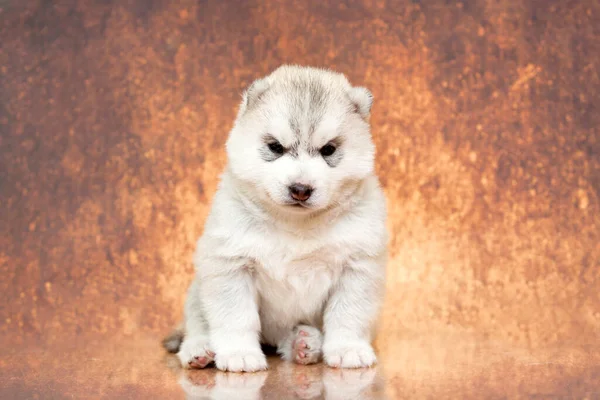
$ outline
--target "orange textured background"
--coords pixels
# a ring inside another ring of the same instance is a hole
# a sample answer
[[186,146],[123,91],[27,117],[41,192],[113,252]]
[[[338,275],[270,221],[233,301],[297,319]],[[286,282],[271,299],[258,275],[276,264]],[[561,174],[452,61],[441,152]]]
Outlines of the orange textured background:
[[244,86],[285,62],[324,66],[346,73],[354,83],[370,87],[376,99],[372,118],[374,139],[378,148],[377,169],[389,201],[390,256],[387,303],[384,310],[380,346],[391,345],[404,335],[432,330],[463,332],[535,347],[563,341],[586,342],[597,340],[600,325],[600,4],[595,1],[359,1],[327,2],[279,1],[82,1],[0,1],[0,348],[40,341],[51,344],[78,337],[121,338],[163,334],[179,319],[185,291],[192,276],[191,254],[208,211],[225,158],[223,146]]

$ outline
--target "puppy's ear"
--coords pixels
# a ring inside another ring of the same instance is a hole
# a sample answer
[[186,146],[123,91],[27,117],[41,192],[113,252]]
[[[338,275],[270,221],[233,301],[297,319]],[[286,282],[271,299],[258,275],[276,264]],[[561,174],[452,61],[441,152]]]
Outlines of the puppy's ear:
[[355,108],[356,112],[360,114],[362,118],[366,119],[369,117],[371,109],[373,102],[373,96],[371,92],[366,88],[362,87],[352,87],[349,92],[349,97]]
[[240,116],[244,114],[247,111],[253,108],[264,94],[269,87],[268,81],[264,78],[255,81],[247,88],[243,95],[243,98],[240,106],[239,113]]

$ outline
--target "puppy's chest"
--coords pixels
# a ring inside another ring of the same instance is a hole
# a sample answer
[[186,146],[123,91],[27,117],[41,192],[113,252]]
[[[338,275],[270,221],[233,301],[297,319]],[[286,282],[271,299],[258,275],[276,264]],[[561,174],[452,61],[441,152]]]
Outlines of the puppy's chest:
[[315,246],[307,243],[294,246],[274,246],[262,255],[256,258],[259,264],[258,268],[269,274],[276,279],[283,279],[300,275],[331,272],[339,270],[343,267],[344,259],[344,254],[331,247],[325,246]]
[[333,244],[325,241],[305,240],[295,240],[291,241],[279,240],[272,240],[267,247],[263,247],[263,251],[255,256],[256,263],[255,268],[260,292],[280,292],[289,296],[303,296],[320,297],[324,296],[339,278],[344,267],[347,256],[346,252]]

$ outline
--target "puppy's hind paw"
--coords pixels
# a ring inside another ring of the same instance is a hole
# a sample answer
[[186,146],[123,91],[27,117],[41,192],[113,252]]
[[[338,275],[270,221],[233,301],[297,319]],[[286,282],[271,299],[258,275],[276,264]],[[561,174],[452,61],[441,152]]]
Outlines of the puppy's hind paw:
[[322,335],[318,329],[311,326],[303,325],[299,325],[292,331],[279,350],[284,360],[291,361],[296,363],[305,365],[317,363],[321,359]]

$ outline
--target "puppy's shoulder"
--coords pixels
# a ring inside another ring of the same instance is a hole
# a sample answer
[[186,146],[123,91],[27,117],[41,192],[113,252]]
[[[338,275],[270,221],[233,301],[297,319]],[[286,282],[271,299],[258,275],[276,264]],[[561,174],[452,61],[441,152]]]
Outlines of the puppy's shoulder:
[[378,256],[384,252],[387,245],[388,233],[387,235],[386,218],[387,214],[385,197],[377,178],[373,176],[366,181],[363,190],[363,197],[353,208],[336,226],[333,234],[343,245],[351,247],[355,249],[357,254],[369,256]]

